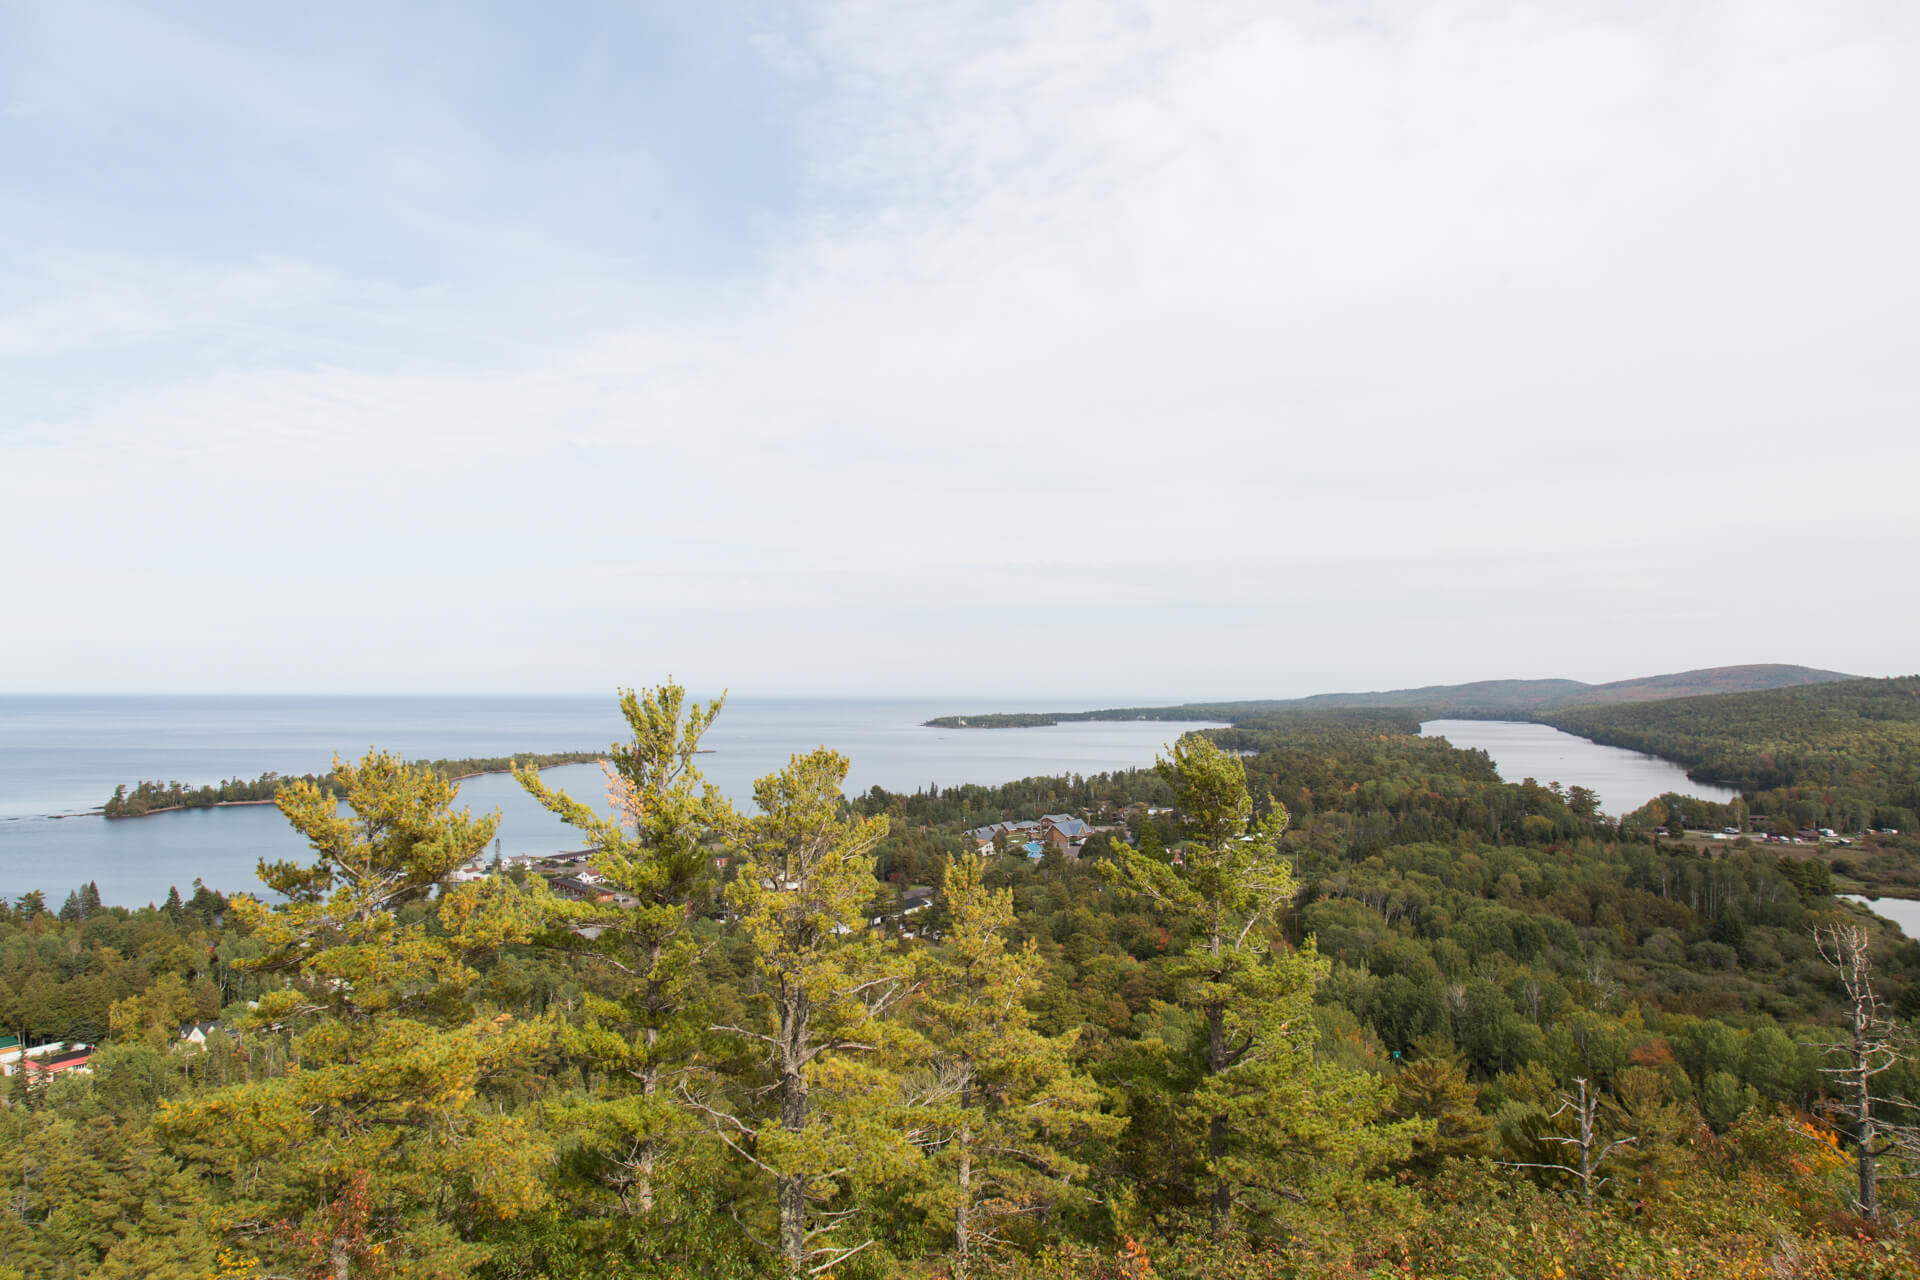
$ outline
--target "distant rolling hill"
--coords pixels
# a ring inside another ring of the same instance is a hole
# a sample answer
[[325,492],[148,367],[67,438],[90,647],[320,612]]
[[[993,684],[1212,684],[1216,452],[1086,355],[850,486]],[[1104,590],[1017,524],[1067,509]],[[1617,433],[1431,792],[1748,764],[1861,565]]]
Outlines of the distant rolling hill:
[[1099,720],[1211,720],[1239,723],[1250,718],[1295,711],[1370,708],[1416,711],[1430,717],[1481,718],[1523,717],[1568,706],[1639,702],[1724,693],[1758,691],[1855,679],[1848,674],[1787,664],[1754,664],[1710,668],[1597,684],[1565,679],[1499,680],[1388,691],[1331,693],[1295,699],[1227,701],[1054,713],[998,713],[942,717],[926,722],[929,726],[949,728],[1004,728]]
[[1585,703],[1543,713],[1534,718],[1593,741],[1661,756],[1687,766],[1691,777],[1739,789],[1750,796],[1793,787],[1795,793],[1769,796],[1755,807],[1761,812],[1781,814],[1792,804],[1803,805],[1799,825],[1847,824],[1849,831],[1871,827],[1913,829],[1920,819],[1920,676],[1821,683],[1702,697],[1649,700],[1619,705]]
[[1281,708],[1389,707],[1418,709],[1439,714],[1483,714],[1534,711],[1574,705],[1626,703],[1734,692],[1749,692],[1854,679],[1849,674],[1784,664],[1753,664],[1702,669],[1598,684],[1562,679],[1488,681],[1376,693],[1339,693],[1319,695],[1277,705]]
[[1858,678],[1844,673],[1783,664],[1753,664],[1704,669],[1593,686],[1567,703],[1590,704],[1650,701],[1710,694],[1750,692],[1839,682]]

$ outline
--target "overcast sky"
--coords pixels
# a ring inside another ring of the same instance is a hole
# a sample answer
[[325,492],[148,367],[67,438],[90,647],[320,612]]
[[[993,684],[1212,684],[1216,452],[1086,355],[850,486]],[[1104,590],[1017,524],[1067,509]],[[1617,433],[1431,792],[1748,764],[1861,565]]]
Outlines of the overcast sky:
[[0,689],[188,691],[601,690],[666,676],[746,694],[1005,694],[1065,699],[1277,696],[1513,676],[1608,679],[1723,663],[1782,660],[1877,675],[1920,670],[1920,165],[1920,6],[1904,1],[1633,3],[842,2],[255,5],[0,1]]

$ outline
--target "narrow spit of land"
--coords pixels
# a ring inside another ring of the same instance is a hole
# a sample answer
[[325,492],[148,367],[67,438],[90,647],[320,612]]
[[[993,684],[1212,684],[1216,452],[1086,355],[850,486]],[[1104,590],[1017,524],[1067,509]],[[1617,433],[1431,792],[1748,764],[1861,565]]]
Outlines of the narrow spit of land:
[[[337,781],[331,771],[319,774],[283,775],[270,771],[253,780],[235,778],[193,789],[178,782],[140,781],[130,788],[122,784],[98,811],[109,819],[141,817],[193,808],[232,807],[273,803],[282,788],[302,781],[328,787]],[[411,762],[453,781],[508,771],[514,765],[543,769],[561,765],[596,762],[606,757],[605,750],[545,753],[523,753],[509,756],[448,759]]]

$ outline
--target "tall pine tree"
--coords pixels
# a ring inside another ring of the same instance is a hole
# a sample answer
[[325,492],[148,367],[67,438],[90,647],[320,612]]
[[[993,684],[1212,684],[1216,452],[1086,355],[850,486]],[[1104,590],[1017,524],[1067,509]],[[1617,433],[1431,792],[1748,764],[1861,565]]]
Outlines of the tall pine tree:
[[656,689],[622,690],[619,706],[634,736],[609,750],[610,816],[545,785],[536,769],[515,770],[522,787],[598,847],[590,863],[617,897],[607,902],[554,902],[551,941],[594,961],[601,971],[586,993],[579,1016],[563,1035],[563,1047],[589,1067],[599,1084],[594,1096],[577,1098],[556,1108],[561,1128],[575,1137],[598,1163],[598,1175],[628,1214],[646,1215],[655,1209],[663,1173],[687,1165],[671,1158],[695,1135],[680,1089],[708,1025],[696,969],[702,950],[693,929],[710,884],[707,843],[728,828],[732,809],[694,765],[700,742],[724,702],[686,706],[684,688],[671,682]]
[[1224,1233],[1241,1209],[1265,1218],[1284,1204],[1352,1180],[1386,1159],[1405,1155],[1414,1135],[1431,1122],[1380,1123],[1391,1093],[1379,1078],[1314,1059],[1313,991],[1327,967],[1310,946],[1295,950],[1279,937],[1278,918],[1297,892],[1290,865],[1278,849],[1289,815],[1277,802],[1257,824],[1242,763],[1206,737],[1191,735],[1178,741],[1156,769],[1172,789],[1183,833],[1182,865],[1169,865],[1122,845],[1106,873],[1186,920],[1192,942],[1167,965],[1184,1009],[1198,1018],[1198,1080],[1173,1106],[1193,1146],[1213,1228]]
[[252,1042],[290,1035],[297,1068],[164,1106],[156,1124],[172,1148],[210,1175],[225,1195],[225,1221],[266,1258],[339,1280],[366,1274],[467,1274],[489,1255],[472,1237],[477,1222],[512,1216],[541,1202],[546,1148],[524,1122],[483,1097],[489,1080],[514,1070],[549,1040],[548,1029],[475,1003],[475,961],[531,936],[541,911],[533,896],[504,880],[467,885],[429,906],[426,899],[440,879],[484,848],[498,821],[451,809],[457,787],[433,772],[375,752],[359,763],[334,765],[348,813],[331,792],[301,781],[281,792],[277,804],[319,855],[311,865],[262,864],[261,879],[287,899],[275,906],[241,896],[229,911],[262,948],[247,968],[279,975],[284,985],[263,994],[245,1024]]
[[918,1201],[951,1231],[954,1277],[966,1280],[984,1250],[1006,1242],[1009,1223],[1046,1214],[1086,1169],[1071,1153],[1073,1143],[1092,1135],[1111,1136],[1125,1126],[1123,1118],[1101,1114],[1099,1087],[1072,1067],[1070,1056],[1077,1031],[1052,1039],[1035,1030],[1025,1003],[1045,980],[1045,961],[1033,944],[1009,951],[1005,936],[1014,919],[1012,891],[987,889],[979,857],[963,855],[948,864],[942,889],[950,923],[940,947],[922,953],[923,994],[913,1007],[929,1051],[924,1061],[933,1078],[919,1141],[931,1156],[933,1183]]
[[729,894],[752,958],[754,1000],[764,1016],[754,1026],[716,1025],[713,1030],[748,1042],[756,1076],[733,1108],[705,1103],[721,1138],[770,1183],[776,1238],[768,1242],[789,1280],[828,1271],[874,1242],[852,1240],[858,1204],[852,1190],[910,1167],[912,1154],[899,1125],[900,1081],[892,1066],[906,1033],[887,1017],[912,987],[908,959],[886,949],[866,918],[876,888],[873,849],[888,829],[885,816],[853,821],[842,816],[847,758],[823,748],[801,756],[754,786],[761,813],[743,825],[730,844],[743,861]]

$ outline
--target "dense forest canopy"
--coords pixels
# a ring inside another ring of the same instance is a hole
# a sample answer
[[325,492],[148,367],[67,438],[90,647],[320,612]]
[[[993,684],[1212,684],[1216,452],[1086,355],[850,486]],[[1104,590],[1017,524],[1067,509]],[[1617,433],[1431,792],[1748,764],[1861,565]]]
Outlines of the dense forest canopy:
[[[1845,859],[1920,863],[1904,833],[1841,847],[1686,842],[1599,815],[1590,792],[1499,777],[1486,756],[1423,737],[1407,709],[1271,710],[1178,742],[1156,769],[841,798],[847,761],[823,749],[762,780],[754,814],[739,813],[699,777],[698,740],[716,714],[670,686],[623,696],[632,741],[615,750],[611,814],[520,774],[526,788],[597,847],[590,883],[513,869],[467,884],[442,883],[491,838],[492,818],[463,812],[444,774],[376,754],[276,796],[315,858],[261,869],[275,903],[198,887],[153,909],[108,908],[84,885],[55,908],[35,892],[0,911],[0,1014],[20,1040],[97,1044],[86,1073],[22,1070],[9,1077],[0,1275],[50,1276],[882,1277],[1831,1276],[1917,1276],[1912,1173],[1920,1172],[1920,1115],[1898,1100],[1920,1096],[1909,1038],[1920,1009],[1920,944],[1834,895]],[[1823,770],[1894,799],[1916,779],[1902,743],[1912,680],[1750,695],[1721,737],[1794,746],[1787,791]],[[1091,831],[1033,856],[968,834],[988,823],[1046,817],[1085,821]],[[1619,709],[1678,717],[1646,721],[1709,743],[1712,698]]]

